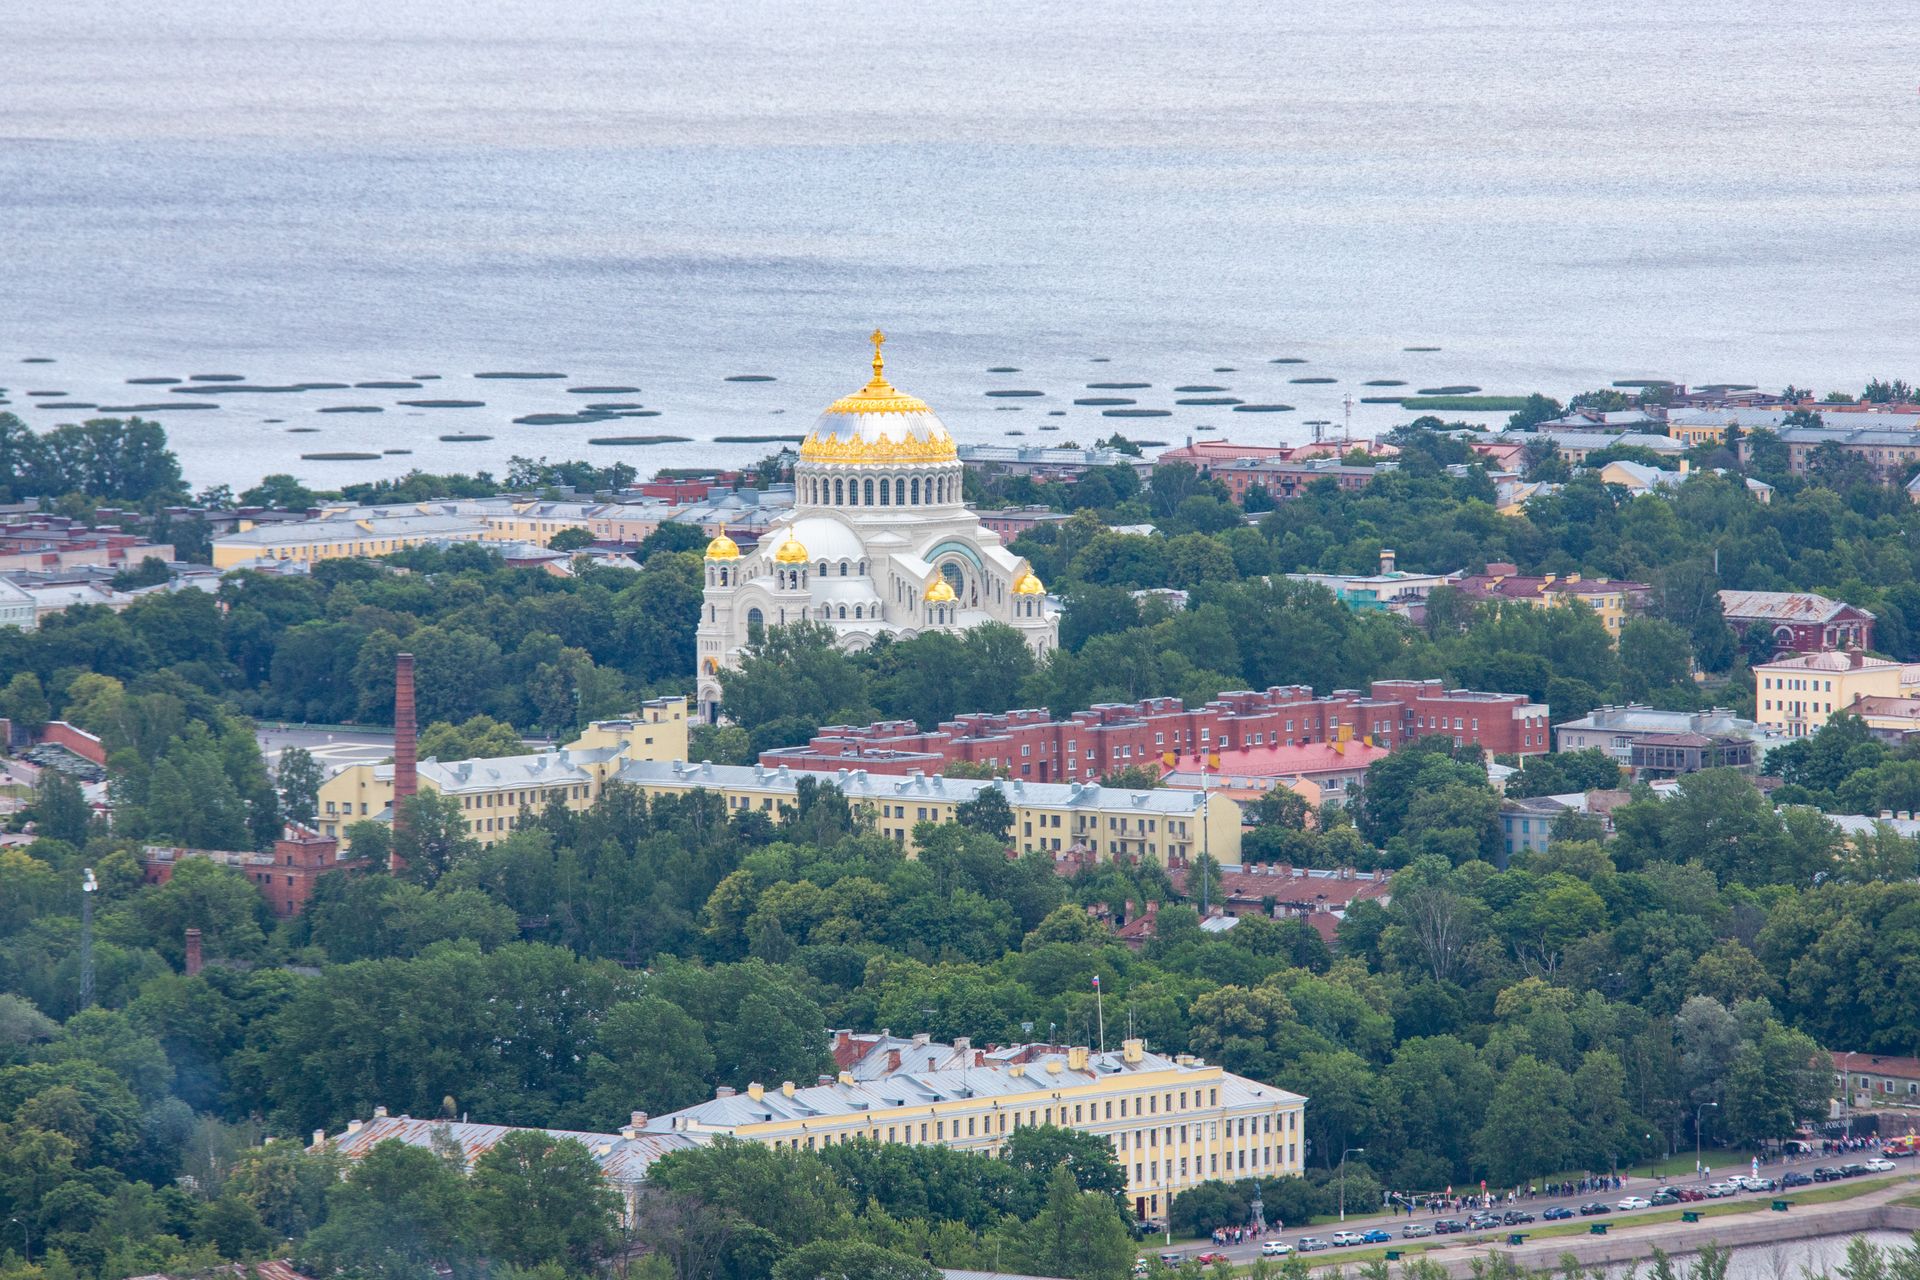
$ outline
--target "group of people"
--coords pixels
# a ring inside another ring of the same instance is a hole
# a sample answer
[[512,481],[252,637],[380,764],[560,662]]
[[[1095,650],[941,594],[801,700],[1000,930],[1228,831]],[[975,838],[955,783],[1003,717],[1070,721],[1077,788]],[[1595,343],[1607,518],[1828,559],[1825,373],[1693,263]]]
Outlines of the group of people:
[[1245,1227],[1217,1227],[1211,1233],[1212,1243],[1219,1246],[1240,1244],[1250,1241],[1257,1241],[1268,1231],[1278,1232],[1281,1228],[1279,1223],[1275,1223],[1266,1228],[1249,1226]]
[[1477,1192],[1463,1195],[1437,1194],[1422,1196],[1393,1196],[1391,1203],[1395,1213],[1404,1212],[1407,1216],[1493,1209],[1502,1204],[1509,1205],[1542,1197],[1551,1198],[1621,1190],[1624,1180],[1617,1174],[1604,1175],[1592,1174],[1576,1180],[1513,1188],[1503,1192],[1493,1191]]

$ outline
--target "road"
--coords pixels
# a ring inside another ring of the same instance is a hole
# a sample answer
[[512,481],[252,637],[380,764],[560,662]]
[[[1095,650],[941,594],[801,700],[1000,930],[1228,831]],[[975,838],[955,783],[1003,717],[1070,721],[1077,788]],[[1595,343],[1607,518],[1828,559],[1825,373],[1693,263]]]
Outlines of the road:
[[[1648,1198],[1663,1186],[1700,1188],[1734,1174],[1750,1173],[1747,1163],[1717,1168],[1711,1179],[1672,1174],[1665,1179],[1623,1175],[1621,1188],[1616,1191],[1579,1193],[1569,1197],[1543,1196],[1496,1206],[1494,1212],[1505,1212],[1510,1206],[1536,1215],[1536,1223],[1436,1238],[1455,1243],[1504,1238],[1506,1231],[1528,1232],[1544,1224],[1537,1219],[1544,1209],[1558,1205],[1577,1210],[1579,1205],[1593,1200],[1612,1205],[1628,1195]],[[1431,1226],[1437,1218],[1446,1217],[1464,1221],[1472,1211],[1462,1210],[1443,1213],[1420,1212],[1413,1215],[1349,1212],[1345,1222],[1269,1231],[1266,1239],[1280,1239],[1293,1246],[1306,1234],[1329,1240],[1337,1229],[1363,1233],[1376,1227],[1391,1232],[1397,1245],[1403,1238],[1400,1232],[1412,1222]],[[1832,1156],[1816,1155],[1761,1166],[1760,1175],[1776,1179],[1789,1170],[1811,1173],[1813,1167],[1865,1162],[1879,1154],[1871,1150]],[[1205,1252],[1225,1253],[1236,1265],[1249,1263],[1260,1255],[1260,1242],[1216,1247],[1205,1241],[1171,1246],[1160,1245],[1158,1251],[1190,1255]],[[1651,1210],[1609,1213],[1575,1221],[1590,1222],[1631,1221],[1637,1214],[1698,1207],[1698,1205],[1658,1206]],[[1728,1199],[1769,1199],[1804,1187],[1777,1193],[1757,1192],[1741,1193]],[[1920,1173],[1914,1160],[1896,1160],[1896,1173]],[[1323,1256],[1309,1255],[1316,1262],[1337,1262],[1343,1249],[1331,1249]]]
[[302,747],[312,754],[329,775],[353,764],[382,762],[390,758],[393,751],[393,735],[391,730],[369,729],[328,729],[260,722],[256,728],[256,738],[269,771],[276,769],[280,754],[289,747]]

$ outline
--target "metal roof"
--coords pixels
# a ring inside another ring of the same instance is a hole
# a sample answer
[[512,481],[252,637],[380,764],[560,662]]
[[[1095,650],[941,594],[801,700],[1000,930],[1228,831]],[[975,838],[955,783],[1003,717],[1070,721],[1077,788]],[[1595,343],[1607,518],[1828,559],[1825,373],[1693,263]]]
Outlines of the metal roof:
[[[508,1135],[529,1130],[519,1127],[438,1120],[376,1116],[329,1140],[330,1147],[351,1158],[363,1157],[383,1141],[399,1141],[411,1146],[433,1149],[437,1142],[456,1144],[467,1169]],[[552,1137],[579,1141],[588,1148],[610,1182],[634,1185],[642,1180],[649,1165],[668,1152],[703,1145],[707,1139],[703,1135],[645,1130],[630,1138],[617,1134],[543,1129]]]
[[1849,610],[1868,619],[1875,616],[1869,611],[1815,593],[1721,590],[1718,594],[1724,615],[1730,619],[1758,619],[1788,623],[1821,623],[1830,621]]

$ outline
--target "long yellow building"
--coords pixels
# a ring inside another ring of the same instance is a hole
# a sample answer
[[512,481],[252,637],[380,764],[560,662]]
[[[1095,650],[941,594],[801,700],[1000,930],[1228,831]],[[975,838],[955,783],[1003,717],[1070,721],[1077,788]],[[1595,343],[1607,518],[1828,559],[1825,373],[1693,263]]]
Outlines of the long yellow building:
[[1186,862],[1204,852],[1221,862],[1240,862],[1242,817],[1239,804],[1223,795],[1175,789],[1130,790],[1085,783],[1034,783],[1016,779],[968,780],[913,772],[903,775],[870,773],[861,769],[826,772],[795,771],[783,766],[730,766],[654,760],[625,764],[618,780],[651,795],[712,791],[722,796],[729,811],[764,811],[777,820],[795,801],[802,778],[838,788],[855,807],[870,810],[877,831],[914,853],[914,829],[920,822],[953,822],[956,807],[991,789],[1002,793],[1015,817],[1010,840],[1022,852],[1063,852],[1080,844],[1104,859],[1122,855],[1165,865]]
[[[589,808],[610,778],[635,761],[683,760],[688,752],[689,721],[685,697],[650,699],[631,717],[592,722],[579,738],[559,750],[515,756],[448,762],[421,760],[416,768],[420,786],[460,800],[470,835],[485,847],[496,843],[516,829],[521,810],[541,811],[557,796],[574,811]],[[317,820],[323,835],[340,838],[348,826],[365,819],[390,820],[393,800],[393,764],[388,763],[352,765],[327,779],[319,789]]]
[[1755,683],[1755,719],[1763,728],[1790,737],[1804,737],[1818,732],[1833,714],[1847,710],[1860,698],[1898,698],[1920,692],[1920,664],[1906,664],[1849,650],[1797,654],[1752,667]]

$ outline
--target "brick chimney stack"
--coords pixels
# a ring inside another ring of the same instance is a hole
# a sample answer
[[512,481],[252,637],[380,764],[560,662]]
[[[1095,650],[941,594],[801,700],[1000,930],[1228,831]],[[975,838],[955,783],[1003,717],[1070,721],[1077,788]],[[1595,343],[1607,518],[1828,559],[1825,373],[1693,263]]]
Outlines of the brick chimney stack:
[[[395,694],[395,737],[393,809],[393,827],[396,833],[404,827],[404,802],[417,793],[417,729],[415,713],[414,656],[410,652],[396,655]],[[390,857],[390,870],[396,873],[403,869],[405,863],[396,854]]]
[[185,930],[184,938],[185,956],[185,974],[190,977],[199,974],[203,967],[202,934],[199,928],[190,927]]

